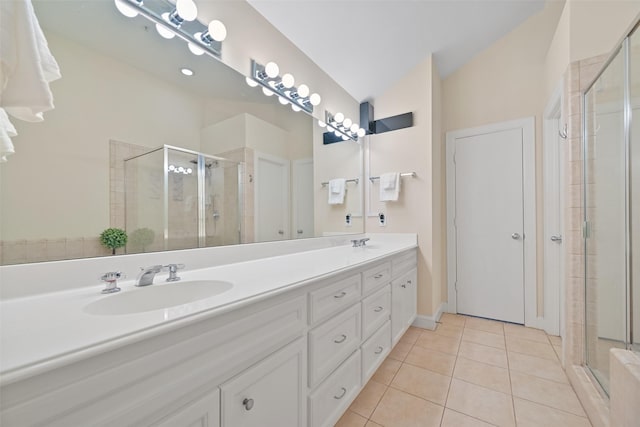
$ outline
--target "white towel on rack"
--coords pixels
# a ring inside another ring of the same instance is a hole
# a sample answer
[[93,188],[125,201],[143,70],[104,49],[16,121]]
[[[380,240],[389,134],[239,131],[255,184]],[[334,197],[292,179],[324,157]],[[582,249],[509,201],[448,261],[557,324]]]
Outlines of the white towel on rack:
[[330,205],[343,204],[345,196],[346,190],[346,179],[341,178],[330,180],[328,186],[328,202]]
[[[43,120],[43,112],[53,109],[53,97],[48,84],[61,77],[59,67],[48,47],[47,42],[39,24],[30,0],[14,0],[12,1],[0,1],[0,68],[0,106],[9,115],[18,119],[30,122],[38,122]],[[6,161],[6,155],[13,153],[13,146],[9,138],[17,134],[7,115],[6,120],[0,120],[0,157]]]
[[400,190],[400,173],[396,172],[386,173],[380,175],[380,190],[379,201],[397,201],[399,196]]

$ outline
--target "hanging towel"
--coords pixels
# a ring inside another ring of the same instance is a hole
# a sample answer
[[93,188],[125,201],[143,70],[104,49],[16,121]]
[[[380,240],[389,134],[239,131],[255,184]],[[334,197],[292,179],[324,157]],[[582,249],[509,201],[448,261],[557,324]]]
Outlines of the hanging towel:
[[5,110],[0,107],[0,163],[3,163],[7,161],[7,156],[14,153],[14,147],[12,143],[11,138],[17,136],[17,133],[14,126],[10,121]]
[[330,205],[343,204],[346,191],[346,179],[341,178],[330,180],[328,186],[328,202]]
[[[30,0],[13,0],[11,1],[0,1],[0,68],[0,107],[12,117],[29,122],[38,122],[43,120],[43,112],[53,109],[53,97],[48,84],[61,77],[59,67],[51,53],[44,35],[40,27]],[[8,118],[0,120],[0,156],[6,160],[6,155],[13,152],[13,147],[7,139],[17,134]]]
[[381,174],[380,179],[380,192],[379,201],[397,201],[399,196],[400,190],[400,173],[394,172],[392,173],[387,173]]

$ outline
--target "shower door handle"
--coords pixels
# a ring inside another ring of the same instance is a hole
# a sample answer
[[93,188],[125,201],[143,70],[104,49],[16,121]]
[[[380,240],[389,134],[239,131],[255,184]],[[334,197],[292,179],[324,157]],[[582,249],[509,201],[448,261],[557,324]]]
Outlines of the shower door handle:
[[556,242],[561,243],[562,241],[562,236],[558,235],[552,235],[550,238],[550,239],[552,242]]

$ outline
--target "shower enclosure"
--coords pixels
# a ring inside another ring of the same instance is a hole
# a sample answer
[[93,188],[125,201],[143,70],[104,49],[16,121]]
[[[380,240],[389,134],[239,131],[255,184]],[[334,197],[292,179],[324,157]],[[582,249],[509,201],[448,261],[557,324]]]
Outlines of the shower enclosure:
[[608,395],[609,389],[609,349],[616,348],[640,349],[640,121],[640,31],[637,27],[623,42],[596,79],[583,95],[584,190],[585,250],[585,346],[587,366]]
[[237,162],[176,147],[166,145],[159,148],[125,160],[125,223],[129,238],[126,249],[126,253],[134,253],[227,245],[241,243],[242,188],[241,183],[242,164]]

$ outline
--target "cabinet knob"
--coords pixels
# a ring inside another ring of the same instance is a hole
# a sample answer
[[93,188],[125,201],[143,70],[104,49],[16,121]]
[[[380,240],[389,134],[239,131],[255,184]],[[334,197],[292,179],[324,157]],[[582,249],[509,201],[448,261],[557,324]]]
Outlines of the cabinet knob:
[[341,394],[339,395],[335,395],[334,398],[340,400],[338,399],[342,399],[345,395],[347,391],[347,389],[343,387],[341,389]]
[[378,346],[375,352],[375,354],[379,354],[385,349],[381,346]]
[[379,306],[375,308],[374,311],[375,312],[381,312],[384,308],[381,306]]
[[347,338],[348,337],[344,334],[341,334],[340,338],[335,340],[334,339],[334,343],[338,343],[337,344],[344,342]]
[[248,411],[252,409],[254,405],[254,400],[249,398],[245,398],[242,403],[246,410]]

